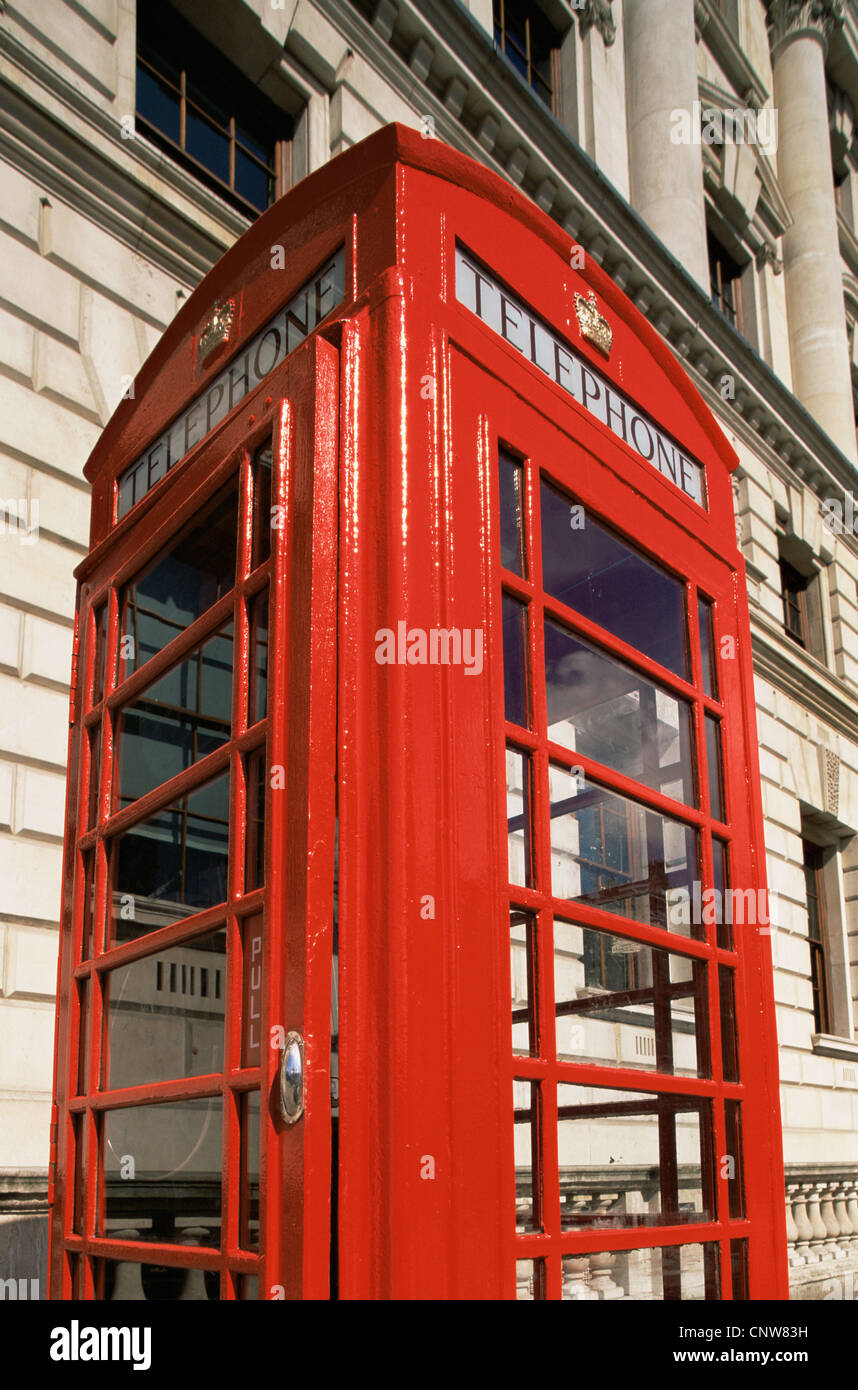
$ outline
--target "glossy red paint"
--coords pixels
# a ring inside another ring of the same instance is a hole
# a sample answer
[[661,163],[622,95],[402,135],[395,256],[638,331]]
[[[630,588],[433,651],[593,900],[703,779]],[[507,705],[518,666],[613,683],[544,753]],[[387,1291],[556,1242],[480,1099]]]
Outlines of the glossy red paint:
[[[502,588],[531,606],[529,661],[542,661],[538,617],[551,606],[532,576],[538,574],[538,475],[554,481],[684,580],[688,602],[690,680],[672,675],[583,616],[562,610],[564,621],[689,701],[702,770],[706,711],[722,721],[728,822],[714,825],[731,847],[733,883],[756,890],[765,880],[744,564],[735,540],[730,474],[737,460],[704,402],[658,335],[594,262],[571,268],[571,239],[508,183],[435,141],[391,125],[309,177],[259,219],[208,275],[168,329],[104,432],[85,470],[93,488],[91,550],[78,572],[81,661],[73,680],[55,1091],[57,1122],[50,1296],[104,1297],[106,1258],[210,1271],[224,1300],[242,1296],[247,1277],[258,1277],[260,1298],[513,1299],[517,1260],[543,1260],[546,1297],[561,1297],[564,1256],[706,1241],[719,1253],[721,1298],[732,1297],[730,1240],[748,1241],[751,1298],[787,1297],[775,1027],[768,937],[747,929],[729,950],[641,923],[620,924],[637,942],[674,948],[708,965],[712,1076],[692,1078],[558,1060],[553,1049],[551,916],[616,931],[619,918],[594,905],[564,903],[550,895],[550,822],[544,794],[534,799],[532,884],[511,888],[507,878],[505,742],[530,754],[539,779],[564,755],[548,741],[544,691],[535,688],[528,729],[505,722],[500,609]],[[712,1106],[714,1214],[705,1224],[574,1231],[560,1221],[554,1083],[573,1080],[688,1096]],[[196,1097],[223,1101],[222,1235],[216,1248],[148,1242],[103,1233],[103,1113],[116,1107]],[[219,1073],[110,1091],[102,1089],[103,982],[109,969],[223,925],[228,937],[225,1061]],[[117,946],[105,933],[110,890],[106,849],[122,829],[227,767],[231,770],[230,867],[226,902]],[[121,520],[115,521],[117,478],[222,371],[224,356],[199,364],[197,336],[216,301],[236,299],[239,350],[341,244],[346,248],[346,296],[321,325]],[[168,784],[116,811],[111,804],[114,714],[125,701],[231,616],[237,652],[230,740]],[[699,508],[456,299],[454,257],[457,240],[705,467],[709,510]],[[240,480],[241,528],[236,586],[140,671],[117,683],[120,588],[235,475]],[[539,1232],[515,1235],[512,1076],[541,1086],[544,1123]],[[484,670],[470,679],[462,667],[377,664],[376,632],[406,626],[483,631]],[[510,1034],[509,901],[534,912],[540,1052],[512,1060]],[[499,441],[524,461],[531,578],[501,571],[496,467]],[[264,918],[262,1050],[254,1066],[242,1061],[242,922]],[[267,791],[264,887],[244,888],[248,754],[257,748],[282,780]],[[576,755],[587,774],[702,831],[702,883],[712,883],[711,814],[707,792],[690,808]],[[267,586],[272,607],[269,714],[248,726],[249,601]],[[274,1027],[301,1031],[306,1045],[306,1114],[286,1127],[277,1108],[277,1048],[266,1045]],[[242,1160],[242,1097],[261,1093],[260,1250],[248,1250]],[[281,509],[268,560],[252,565],[253,457],[266,442],[273,449],[272,504]],[[696,589],[715,602],[716,638],[734,638],[736,657],[719,661],[720,699],[702,692]],[[729,1217],[723,1101],[743,1103],[746,1216]],[[736,970],[740,1081],[723,1080],[716,964]],[[335,1195],[336,1284],[332,1287],[331,969],[335,949],[339,968],[339,1108]],[[608,359],[579,336],[574,292],[593,293],[614,334]],[[106,690],[95,692],[95,614],[107,603]],[[85,865],[95,860],[95,950],[84,946]],[[92,729],[101,743],[97,822],[86,819]],[[87,994],[88,1070],[78,1075],[83,994]],[[271,269],[273,246],[286,247],[286,270]]]

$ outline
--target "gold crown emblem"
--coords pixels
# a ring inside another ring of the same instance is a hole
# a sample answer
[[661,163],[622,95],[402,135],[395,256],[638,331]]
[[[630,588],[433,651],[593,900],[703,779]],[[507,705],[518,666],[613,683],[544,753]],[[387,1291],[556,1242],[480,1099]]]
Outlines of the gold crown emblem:
[[584,339],[593,344],[606,356],[610,354],[613,336],[613,331],[609,323],[599,312],[595,295],[591,292],[586,299],[579,293],[575,294],[576,313],[581,334]]
[[201,361],[205,363],[215,352],[229,342],[236,315],[236,303],[232,298],[215,305],[209,318],[201,329],[199,339],[199,349]]

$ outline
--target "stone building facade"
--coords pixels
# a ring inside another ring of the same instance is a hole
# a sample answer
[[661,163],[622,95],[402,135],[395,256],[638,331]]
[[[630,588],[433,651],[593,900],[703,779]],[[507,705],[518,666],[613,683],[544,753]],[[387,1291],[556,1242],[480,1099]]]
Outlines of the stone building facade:
[[[634,300],[682,360],[738,453],[737,518],[748,568],[770,885],[794,1297],[848,1297],[858,1252],[858,588],[856,400],[858,377],[858,3],[842,0],[493,0],[173,0],[12,0],[0,6],[0,506],[0,1210],[6,1247],[0,1277],[37,1275],[44,1238],[74,567],[87,548],[88,495],[81,468],[102,427],[184,297],[269,198],[388,121],[403,121],[460,149],[515,183],[570,232]],[[278,126],[262,177],[234,130],[212,134],[218,115],[187,116],[183,47],[195,72],[213,65],[247,96],[248,121]],[[172,91],[181,91],[181,123],[172,128]]]

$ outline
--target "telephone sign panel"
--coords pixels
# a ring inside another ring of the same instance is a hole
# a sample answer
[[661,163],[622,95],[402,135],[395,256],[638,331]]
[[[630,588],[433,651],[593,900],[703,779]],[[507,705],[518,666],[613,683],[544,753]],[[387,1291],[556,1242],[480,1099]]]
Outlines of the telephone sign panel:
[[507,183],[436,141],[391,125],[303,181],[248,230],[195,291],[146,363],[86,465],[92,488],[91,548],[78,573],[56,1059],[50,1271],[52,1297],[100,1300],[367,1299],[728,1300],[787,1296],[768,921],[734,918],[731,902],[766,899],[749,628],[729,477],[737,462],[709,410],[652,327],[561,229]]

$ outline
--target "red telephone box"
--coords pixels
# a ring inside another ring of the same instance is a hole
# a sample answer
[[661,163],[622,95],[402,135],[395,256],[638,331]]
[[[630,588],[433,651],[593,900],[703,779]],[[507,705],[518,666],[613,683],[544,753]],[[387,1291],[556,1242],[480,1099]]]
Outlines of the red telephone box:
[[86,466],[93,489],[91,551],[79,570],[58,1016],[51,1296],[95,1299],[398,1298],[729,1299],[787,1297],[776,1053],[748,617],[729,478],[736,461],[712,416],[660,338],[599,268],[512,186],[438,142],[391,125],[306,179],[255,223],[196,290],[145,365]]

